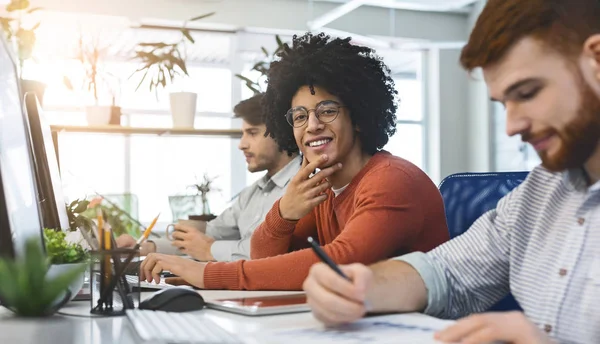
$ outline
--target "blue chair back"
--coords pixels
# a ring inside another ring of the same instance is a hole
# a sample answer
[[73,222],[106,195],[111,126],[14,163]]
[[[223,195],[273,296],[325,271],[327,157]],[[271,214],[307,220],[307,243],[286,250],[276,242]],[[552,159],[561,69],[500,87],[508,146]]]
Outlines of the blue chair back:
[[[496,207],[498,201],[517,186],[524,181],[529,172],[504,172],[502,173],[461,173],[448,176],[440,183],[439,188],[443,198],[447,222],[451,239],[465,232],[484,213]],[[522,310],[512,295],[509,295],[490,308],[490,311]]]

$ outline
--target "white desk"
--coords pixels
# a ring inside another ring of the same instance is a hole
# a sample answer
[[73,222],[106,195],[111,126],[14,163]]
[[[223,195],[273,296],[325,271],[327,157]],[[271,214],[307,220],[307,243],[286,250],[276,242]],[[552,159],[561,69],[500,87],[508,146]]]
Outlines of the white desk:
[[[40,319],[31,319],[17,318],[9,311],[4,308],[0,307],[0,343],[13,344],[35,344],[39,343],[54,344],[127,344],[141,343],[135,332],[126,316],[116,317],[89,317],[90,301],[73,301],[66,306],[60,311],[67,313],[78,313],[83,316],[71,316],[57,315],[53,317]],[[207,317],[229,331],[245,339],[254,338],[260,333],[269,329],[288,329],[318,325],[318,321],[309,312],[283,315],[249,317],[210,309],[204,309],[195,313],[202,317]],[[229,297],[243,297],[271,295],[293,294],[295,292],[230,291],[207,291],[200,291],[205,300],[210,300]],[[146,298],[153,293],[142,293],[141,300]]]
[[[7,309],[0,307],[0,343],[13,344],[36,344],[40,343],[55,344],[129,344],[138,343],[135,332],[125,316],[117,317],[89,317],[90,301],[72,301],[60,311],[67,313],[78,313],[83,316],[72,316],[56,315],[50,318],[34,319],[17,318]],[[272,328],[302,323],[316,324],[316,321],[309,312],[295,314],[271,316],[251,317],[208,309],[204,309],[197,312],[199,316],[208,317],[226,329],[239,335],[256,333],[267,327]],[[291,292],[232,291],[231,291],[200,291],[203,298],[207,300],[230,297],[257,296],[283,294],[295,294]],[[150,296],[152,292],[144,292],[141,296],[142,300]]]

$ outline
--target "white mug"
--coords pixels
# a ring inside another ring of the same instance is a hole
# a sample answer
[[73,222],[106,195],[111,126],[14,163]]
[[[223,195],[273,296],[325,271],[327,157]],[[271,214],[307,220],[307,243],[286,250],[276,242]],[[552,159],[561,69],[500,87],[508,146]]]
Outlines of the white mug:
[[[181,219],[177,221],[177,224],[193,227],[202,232],[205,232],[205,226],[204,221],[197,220],[193,220]],[[172,236],[172,234],[177,230],[173,227],[175,227],[176,223],[172,223],[166,226],[166,238],[172,241],[175,240]]]

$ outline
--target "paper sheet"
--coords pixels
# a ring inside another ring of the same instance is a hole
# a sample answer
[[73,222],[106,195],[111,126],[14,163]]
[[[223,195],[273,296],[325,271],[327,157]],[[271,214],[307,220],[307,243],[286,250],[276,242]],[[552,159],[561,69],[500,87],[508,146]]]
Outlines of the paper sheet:
[[365,318],[354,323],[334,328],[326,328],[321,325],[309,327],[281,330],[275,330],[264,334],[263,340],[267,343],[283,343],[287,344],[302,343],[342,343],[346,344],[375,343],[411,344],[432,343],[440,343],[433,339],[434,332],[442,329],[453,323],[452,321],[442,320],[420,314],[396,314]]

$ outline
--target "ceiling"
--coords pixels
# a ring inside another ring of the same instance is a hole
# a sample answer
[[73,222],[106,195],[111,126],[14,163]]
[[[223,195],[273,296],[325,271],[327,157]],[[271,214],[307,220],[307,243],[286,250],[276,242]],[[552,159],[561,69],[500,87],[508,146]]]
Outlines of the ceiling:
[[473,3],[480,1],[481,0],[297,0],[300,1],[306,1],[339,3],[341,5],[348,3],[362,3],[361,6],[371,6],[400,9],[420,11],[447,12],[468,13]]

